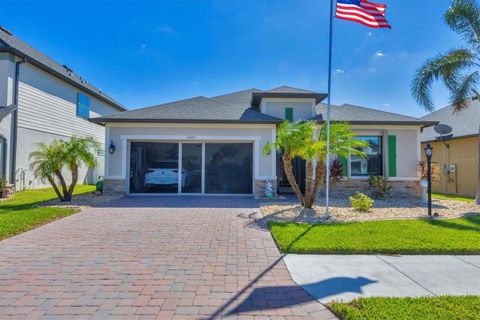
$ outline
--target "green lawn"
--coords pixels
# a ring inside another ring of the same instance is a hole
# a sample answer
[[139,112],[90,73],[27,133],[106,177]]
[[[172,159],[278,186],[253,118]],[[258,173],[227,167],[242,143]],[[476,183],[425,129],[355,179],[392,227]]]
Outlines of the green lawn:
[[374,254],[378,253],[397,254],[480,254],[480,216],[463,218],[444,220],[396,220],[365,222],[343,223],[314,225],[297,223],[269,222],[269,226],[276,242],[282,252],[287,253],[353,254]]
[[[36,204],[57,198],[52,188],[39,189],[18,192],[10,199],[0,202],[0,239],[2,239],[21,233],[52,221],[56,219],[70,215],[78,211],[76,208],[59,208],[39,207],[35,206]],[[79,194],[91,192],[95,190],[95,186],[83,185],[78,185],[75,190],[75,194]]]
[[472,202],[476,199],[473,197],[468,197],[453,195],[448,194],[432,193],[432,198],[438,199],[449,200],[453,200],[467,202]]
[[355,300],[350,303],[334,303],[329,306],[332,311],[342,320],[426,320],[476,320],[480,319],[480,297],[476,296],[468,296],[458,297],[445,296],[441,297],[407,298],[367,298]]

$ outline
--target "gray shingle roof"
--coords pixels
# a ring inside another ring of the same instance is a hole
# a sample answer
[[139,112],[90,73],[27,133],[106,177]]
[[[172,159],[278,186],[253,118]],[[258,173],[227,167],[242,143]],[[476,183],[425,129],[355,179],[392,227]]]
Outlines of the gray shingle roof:
[[[450,138],[455,138],[469,136],[478,135],[480,120],[480,102],[476,99],[474,99],[468,108],[458,113],[453,113],[453,106],[448,106],[431,113],[421,118],[423,120],[434,121],[438,121],[442,124],[450,125],[453,129],[452,134],[454,135]],[[437,139],[440,135],[434,131],[434,127],[430,128],[427,128],[421,133],[421,141],[432,141]]]
[[91,121],[98,123],[113,122],[178,122],[182,123],[194,122],[217,123],[215,122],[232,123],[240,122],[245,123],[271,123],[273,124],[281,122],[282,120],[244,107],[222,102],[216,99],[211,99],[201,96],[195,98],[187,99],[150,107],[128,111],[98,118],[91,119]]
[[211,97],[209,98],[212,99],[217,100],[222,102],[239,106],[246,108],[251,108],[250,102],[251,102],[252,93],[255,92],[261,91],[261,90],[253,88],[245,90],[244,90],[223,95]]
[[324,100],[328,95],[324,93],[319,93],[307,90],[284,86],[279,87],[264,91],[253,92],[251,99],[251,106],[258,108],[262,99],[265,98],[314,98],[317,104]]
[[[383,124],[416,125],[431,125],[435,124],[432,122],[416,118],[373,109],[348,104],[344,104],[340,106],[332,105],[331,108],[331,121],[343,121],[355,124]],[[323,116],[323,120],[327,118],[327,105],[323,104],[319,104],[317,107],[317,112]]]
[[22,58],[26,58],[28,62],[50,73],[91,94],[101,100],[110,104],[121,111],[127,110],[121,104],[88,82],[80,76],[71,70],[67,70],[63,65],[57,62],[18,38],[2,27],[0,27],[0,52],[9,52]]

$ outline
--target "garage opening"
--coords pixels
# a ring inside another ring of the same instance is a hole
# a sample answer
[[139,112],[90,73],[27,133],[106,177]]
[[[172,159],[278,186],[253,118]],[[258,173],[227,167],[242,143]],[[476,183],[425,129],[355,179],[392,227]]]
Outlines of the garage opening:
[[131,142],[130,149],[130,193],[146,193],[169,194],[175,193],[190,194],[253,194],[253,146],[251,142],[246,143],[214,142]]

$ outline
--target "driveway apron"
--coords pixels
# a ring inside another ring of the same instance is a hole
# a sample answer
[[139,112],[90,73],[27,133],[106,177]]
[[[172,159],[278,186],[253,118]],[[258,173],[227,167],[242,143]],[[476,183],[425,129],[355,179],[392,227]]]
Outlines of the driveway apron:
[[242,197],[202,197],[161,196],[155,197],[129,197],[87,210],[0,242],[0,318],[57,319],[85,318],[90,319],[244,319],[258,318],[287,319],[330,319],[335,318],[329,311],[294,283],[270,234],[259,218],[258,206],[254,199]]

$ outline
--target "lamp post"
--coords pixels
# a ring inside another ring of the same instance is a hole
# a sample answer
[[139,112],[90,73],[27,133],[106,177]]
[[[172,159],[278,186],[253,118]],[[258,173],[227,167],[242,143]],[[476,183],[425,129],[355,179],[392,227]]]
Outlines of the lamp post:
[[431,161],[433,149],[429,143],[425,148],[425,153],[427,160],[427,170],[428,190],[427,188],[428,196],[428,214],[431,218],[432,214],[432,187],[431,166]]

